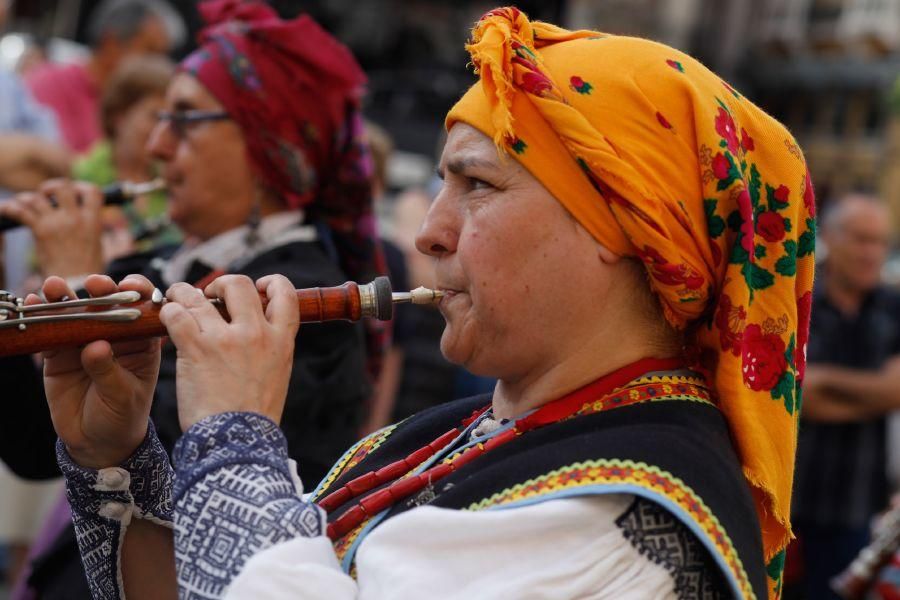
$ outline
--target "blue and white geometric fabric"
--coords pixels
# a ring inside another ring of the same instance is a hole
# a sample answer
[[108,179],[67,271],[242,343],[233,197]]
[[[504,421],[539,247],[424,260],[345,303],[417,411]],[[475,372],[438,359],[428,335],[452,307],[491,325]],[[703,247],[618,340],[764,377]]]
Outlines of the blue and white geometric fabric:
[[124,596],[120,559],[125,532],[133,517],[146,519],[171,528],[173,524],[172,484],[174,471],[151,423],[144,440],[132,456],[119,466],[97,470],[81,467],[72,460],[61,440],[57,441],[57,461],[66,480],[66,493],[72,512],[75,531],[90,590],[95,600],[122,600]]
[[255,554],[273,545],[299,537],[315,537],[323,534],[326,524],[325,513],[315,505],[301,500],[302,486],[288,458],[286,439],[276,423],[256,413],[234,412],[210,416],[191,427],[177,443],[173,455],[177,475],[174,492],[176,569],[181,600],[220,598],[248,560]]

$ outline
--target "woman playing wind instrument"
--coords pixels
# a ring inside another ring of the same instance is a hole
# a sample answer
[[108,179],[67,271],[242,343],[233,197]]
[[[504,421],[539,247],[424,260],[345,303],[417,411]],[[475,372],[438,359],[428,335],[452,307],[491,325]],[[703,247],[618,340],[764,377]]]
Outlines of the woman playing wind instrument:
[[[274,273],[285,275],[295,288],[339,285],[350,279],[366,282],[381,272],[371,214],[370,169],[359,108],[364,76],[348,50],[308,18],[284,22],[265,4],[218,1],[198,6],[209,24],[201,34],[199,48],[182,61],[167,90],[159,120],[151,134],[148,151],[159,161],[168,192],[167,213],[187,237],[184,243],[126,257],[104,268],[100,250],[102,195],[96,187],[57,180],[1,206],[0,215],[24,222],[34,231],[39,257],[47,274],[65,276],[72,289],[52,278],[46,291],[50,300],[82,293],[81,282],[93,293],[115,291],[110,280],[85,279],[87,274],[105,271],[116,282],[131,272],[142,275],[164,290],[177,281],[201,287],[220,274],[239,274],[255,279]],[[297,351],[283,358],[291,368],[289,381],[278,383],[287,390],[282,429],[290,444],[290,456],[308,466],[303,476],[310,486],[319,481],[348,445],[355,441],[366,410],[382,332],[362,323],[333,322],[307,325]],[[48,420],[36,397],[44,392],[23,375],[33,367],[30,357],[0,360],[0,384],[18,394],[19,402],[9,403],[0,427],[0,458],[28,476],[58,476],[52,441],[34,430]],[[149,411],[162,443],[170,451],[181,434],[176,406],[178,354],[173,344],[163,344],[152,404],[141,405],[144,416]],[[93,374],[132,363],[94,345],[86,351],[84,365]],[[78,555],[72,544],[52,544],[45,580],[59,589],[61,576],[58,565]],[[60,381],[71,392],[85,379],[51,370],[52,358],[47,365],[46,392],[52,399]],[[117,422],[116,433],[139,444],[146,431],[146,422],[136,427],[126,420]],[[87,596],[83,573],[61,592],[66,599]],[[58,427],[75,415],[53,413]],[[90,573],[88,583],[98,592],[97,579]]]
[[[694,59],[661,44],[532,22],[514,7],[490,11],[477,24],[468,48],[480,79],[446,116],[449,137],[439,167],[445,182],[416,240],[419,250],[433,257],[446,327],[441,346],[448,359],[500,380],[493,394],[442,405],[374,434],[351,448],[317,487],[303,494],[278,427],[297,317],[285,308],[294,289],[278,276],[256,282],[221,277],[206,294],[224,297],[234,321],[226,324],[191,288],[174,286],[161,316],[178,351],[178,401],[184,435],[174,451],[172,472],[151,430],[141,443],[106,429],[103,444],[61,427],[60,457],[79,527],[82,550],[101,593],[158,596],[164,580],[171,596],[247,598],[776,598],[779,594],[784,548],[790,537],[789,504],[813,269],[814,199],[804,158],[786,130]],[[117,407],[132,431],[143,425],[154,382],[155,354],[133,353],[113,377],[94,377],[90,390]],[[58,373],[79,370],[77,354],[66,353],[48,359],[48,389]],[[57,415],[83,402],[82,394],[57,392],[48,399]],[[100,428],[108,417],[87,407],[77,417]],[[149,294],[149,282],[131,278],[126,287]],[[264,315],[257,301],[257,288],[272,298]],[[58,282],[47,282],[48,295],[62,296]]]

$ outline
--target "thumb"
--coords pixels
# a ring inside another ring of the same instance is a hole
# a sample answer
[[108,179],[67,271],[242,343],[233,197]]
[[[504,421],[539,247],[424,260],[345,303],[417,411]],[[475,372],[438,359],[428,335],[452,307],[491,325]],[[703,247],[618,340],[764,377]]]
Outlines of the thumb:
[[104,397],[120,397],[129,394],[131,391],[126,379],[123,375],[123,370],[114,357],[110,344],[105,341],[97,341],[86,346],[82,352],[81,358],[82,366],[97,388],[98,393]]

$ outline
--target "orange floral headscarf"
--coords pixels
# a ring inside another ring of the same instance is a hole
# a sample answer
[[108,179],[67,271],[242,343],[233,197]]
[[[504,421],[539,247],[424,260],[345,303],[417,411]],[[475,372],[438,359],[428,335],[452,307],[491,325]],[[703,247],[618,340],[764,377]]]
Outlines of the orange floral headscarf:
[[565,29],[530,20],[515,7],[489,11],[476,25],[468,48],[480,79],[447,115],[447,129],[460,120],[478,128],[527,168],[601,244],[622,255],[638,257],[645,265],[668,320],[678,329],[686,329],[716,390],[756,502],[774,596],[785,547],[790,538],[790,501],[814,267],[815,207],[812,186],[803,156],[790,132],[696,60],[672,48],[647,40]]

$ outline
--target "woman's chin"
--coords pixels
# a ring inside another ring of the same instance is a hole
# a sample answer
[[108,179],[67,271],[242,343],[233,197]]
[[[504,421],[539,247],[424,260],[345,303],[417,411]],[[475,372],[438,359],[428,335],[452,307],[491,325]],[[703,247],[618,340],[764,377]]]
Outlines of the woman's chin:
[[441,341],[441,352],[447,361],[460,366],[473,375],[488,377],[497,377],[502,365],[497,364],[492,353],[476,352],[473,343],[460,343],[460,340],[447,336],[446,329]]
[[471,344],[466,344],[457,334],[450,322],[448,321],[441,338],[440,346],[441,352],[445,359],[454,364],[466,366],[471,356]]
[[441,339],[440,346],[441,353],[446,360],[454,364],[461,364],[456,358],[456,349],[453,344],[447,341],[447,332],[446,329]]

